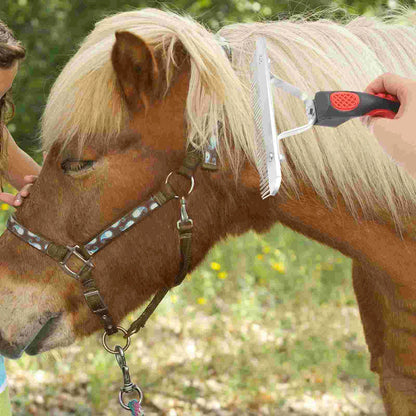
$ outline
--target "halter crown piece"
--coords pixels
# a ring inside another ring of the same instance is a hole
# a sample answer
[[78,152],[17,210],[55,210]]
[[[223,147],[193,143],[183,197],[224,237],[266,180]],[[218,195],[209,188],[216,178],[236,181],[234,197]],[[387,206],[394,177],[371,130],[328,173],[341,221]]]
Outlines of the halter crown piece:
[[[214,171],[218,169],[217,138],[212,136],[209,144],[202,154],[189,146],[181,166],[178,170],[169,174],[159,190],[150,198],[140,204],[106,228],[85,244],[70,246],[60,245],[32,232],[17,221],[14,215],[9,216],[7,223],[7,229],[15,235],[36,249],[56,260],[64,271],[82,284],[84,298],[91,311],[99,317],[105,329],[102,340],[103,346],[109,353],[114,354],[123,374],[124,383],[119,394],[119,401],[122,408],[131,412],[132,416],[141,416],[145,414],[141,406],[143,395],[139,387],[131,382],[129,371],[124,354],[130,345],[130,337],[141,329],[170,289],[166,286],[157,292],[149,304],[139,317],[131,325],[128,330],[116,325],[96,285],[92,275],[95,266],[92,259],[95,254],[125,232],[146,218],[153,212],[173,199],[180,199],[180,218],[177,222],[181,254],[180,271],[175,277],[173,287],[181,284],[190,269],[191,263],[191,250],[193,221],[188,215],[185,196],[179,197],[169,182],[171,175],[177,174],[189,180],[190,186],[187,197],[193,191],[195,183],[193,175],[200,164],[203,169]],[[127,340],[124,347],[117,345],[112,350],[107,343],[107,337],[120,331]],[[132,400],[126,405],[123,400],[123,394],[135,391],[139,394],[139,400]],[[225,39],[220,37],[219,39],[227,56],[231,61],[231,50]],[[82,265],[74,271],[73,265],[69,266],[71,259]]]

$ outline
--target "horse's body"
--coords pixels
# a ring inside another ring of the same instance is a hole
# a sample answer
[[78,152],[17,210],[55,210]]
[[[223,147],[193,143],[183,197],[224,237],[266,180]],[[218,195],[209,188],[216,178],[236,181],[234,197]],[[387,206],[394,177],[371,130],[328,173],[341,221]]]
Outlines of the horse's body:
[[[248,81],[248,65],[256,35],[267,37],[274,73],[307,91],[344,89],[361,90],[376,76],[387,70],[410,76],[416,76],[416,34],[413,28],[356,21],[346,27],[328,22],[237,25],[224,28],[220,34],[232,45],[232,67],[214,36],[191,21],[153,9],[116,15],[99,23],[64,70],[52,90],[43,121],[43,143],[49,154],[31,195],[15,216],[26,228],[60,244],[73,245],[87,240],[156,191],[169,172],[178,169],[185,154],[186,138],[197,148],[204,148],[211,135],[219,135],[220,172],[196,171],[194,192],[188,197],[188,209],[195,222],[192,268],[196,266],[215,243],[228,234],[240,234],[250,229],[262,232],[278,221],[353,258],[353,280],[374,371],[380,374],[381,388],[388,415],[416,415],[416,281],[416,244],[413,219],[416,213],[416,187],[414,181],[394,164],[360,123],[354,120],[336,129],[317,128],[298,137],[286,139],[281,193],[264,201],[260,198],[258,174],[252,163],[255,159]],[[0,240],[0,292],[3,296],[0,308],[0,354],[16,358],[25,351],[33,355],[66,344],[100,329],[99,321],[87,308],[77,281],[68,277],[53,260],[43,255],[7,231]],[[170,287],[179,268],[178,241],[175,228],[179,207],[173,202],[160,209],[95,256],[94,277],[115,321],[119,321],[167,283]],[[279,131],[302,123],[303,106],[276,92],[275,103]],[[68,160],[95,160],[93,167]],[[218,121],[224,126],[219,132]]]

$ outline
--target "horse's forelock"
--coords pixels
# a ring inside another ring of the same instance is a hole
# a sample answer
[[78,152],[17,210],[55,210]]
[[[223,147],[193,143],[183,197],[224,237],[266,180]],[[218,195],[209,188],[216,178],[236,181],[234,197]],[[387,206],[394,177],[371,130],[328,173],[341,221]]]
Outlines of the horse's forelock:
[[232,165],[237,166],[242,153],[254,156],[253,129],[251,118],[249,89],[242,83],[214,35],[190,18],[154,9],[146,9],[136,12],[121,13],[107,18],[98,23],[93,31],[85,40],[77,53],[66,66],[57,80],[51,92],[44,115],[42,125],[42,143],[45,151],[57,140],[66,143],[75,138],[82,143],[92,135],[105,142],[114,139],[118,135],[128,119],[128,110],[123,100],[110,60],[111,50],[114,44],[116,31],[125,30],[132,32],[147,42],[163,59],[167,87],[168,89],[178,64],[175,54],[176,47],[180,43],[190,58],[191,66],[191,75],[187,105],[188,141],[198,148],[204,147],[209,141],[212,135],[219,135],[218,122],[229,125],[234,137],[224,136],[222,149],[229,155]]

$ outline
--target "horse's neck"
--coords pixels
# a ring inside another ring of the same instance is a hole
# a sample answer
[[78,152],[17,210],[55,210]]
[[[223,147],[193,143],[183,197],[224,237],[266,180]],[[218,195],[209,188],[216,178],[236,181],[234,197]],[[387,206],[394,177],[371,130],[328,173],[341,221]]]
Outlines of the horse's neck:
[[279,222],[298,232],[319,242],[338,250],[345,255],[355,259],[364,264],[369,264],[386,272],[396,283],[408,286],[414,279],[414,272],[416,272],[416,240],[405,234],[403,240],[395,230],[393,225],[387,225],[380,222],[366,220],[359,218],[357,222],[347,208],[340,196],[332,209],[328,208],[312,189],[305,186],[301,188],[301,199],[291,198],[275,197],[275,202],[271,204],[274,198],[268,198],[267,209],[273,210],[274,222]]

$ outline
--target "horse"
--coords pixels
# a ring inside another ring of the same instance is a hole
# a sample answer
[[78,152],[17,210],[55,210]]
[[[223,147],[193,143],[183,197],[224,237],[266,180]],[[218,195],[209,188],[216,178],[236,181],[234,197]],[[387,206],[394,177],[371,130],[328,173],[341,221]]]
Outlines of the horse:
[[[31,355],[68,345],[105,327],[108,334],[117,331],[117,323],[153,295],[178,284],[178,271],[195,269],[214,244],[229,234],[238,235],[250,230],[266,232],[276,221],[353,259],[352,277],[366,339],[371,356],[371,370],[379,374],[380,388],[387,415],[416,415],[416,329],[415,236],[416,182],[386,153],[358,119],[334,129],[319,127],[281,142],[286,161],[282,162],[282,185],[278,195],[264,200],[260,198],[250,83],[250,64],[257,36],[266,37],[272,72],[311,95],[318,90],[362,90],[373,78],[387,71],[414,78],[416,65],[416,35],[414,27],[398,23],[412,21],[412,14],[401,14],[391,21],[359,17],[341,24],[327,19],[312,21],[298,19],[224,26],[216,36],[190,17],[154,8],[115,14],[99,22],[61,72],[51,91],[42,120],[42,147],[47,153],[43,168],[24,205],[16,210],[15,220],[0,238],[0,335],[0,354],[15,359],[25,352]],[[100,251],[89,250],[94,260],[84,258],[86,244],[79,245],[106,231],[128,212],[134,213],[140,201],[148,201],[138,215],[146,211],[146,216]],[[303,104],[275,89],[273,93],[276,124],[280,131],[302,124],[304,115]],[[189,168],[189,155],[204,155],[214,137],[216,142],[217,169],[201,169],[196,162]],[[184,223],[193,218],[192,247],[183,255],[177,233],[178,214]],[[80,288],[79,276],[86,271],[95,302],[106,311],[92,314]],[[55,243],[54,247],[75,247],[60,264],[41,250],[42,238]],[[162,205],[161,196],[168,194],[170,199]],[[19,231],[27,237],[23,242]]]

